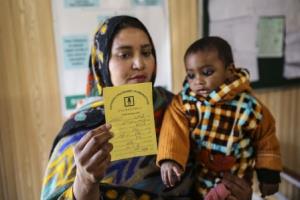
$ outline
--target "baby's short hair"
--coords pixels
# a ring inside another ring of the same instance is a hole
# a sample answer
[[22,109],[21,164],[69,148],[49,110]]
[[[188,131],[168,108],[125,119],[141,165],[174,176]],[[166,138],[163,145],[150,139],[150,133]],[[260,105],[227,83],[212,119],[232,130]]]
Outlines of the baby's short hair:
[[184,57],[184,61],[186,64],[186,60],[188,56],[199,51],[207,51],[216,50],[218,53],[219,58],[222,60],[225,66],[226,67],[231,64],[234,63],[233,58],[231,47],[228,42],[220,37],[214,36],[207,36],[209,37],[204,37],[200,39],[197,40],[189,46],[185,53]]

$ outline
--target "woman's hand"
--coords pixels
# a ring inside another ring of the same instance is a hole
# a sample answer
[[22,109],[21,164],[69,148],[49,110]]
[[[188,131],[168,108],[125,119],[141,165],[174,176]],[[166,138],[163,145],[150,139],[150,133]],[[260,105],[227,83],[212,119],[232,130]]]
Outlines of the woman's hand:
[[76,175],[73,187],[73,192],[74,196],[77,200],[84,199],[99,199],[100,191],[99,186],[99,182],[103,177],[106,170],[109,165],[111,158],[110,153],[113,147],[108,141],[112,138],[112,134],[109,130],[111,129],[111,125],[107,124],[104,124],[90,131],[79,140],[74,149],[74,155],[76,167]]
[[226,199],[227,200],[251,200],[252,196],[252,188],[250,184],[245,180],[234,175],[227,173],[226,173],[223,178],[222,181],[223,184],[228,188],[231,193]]

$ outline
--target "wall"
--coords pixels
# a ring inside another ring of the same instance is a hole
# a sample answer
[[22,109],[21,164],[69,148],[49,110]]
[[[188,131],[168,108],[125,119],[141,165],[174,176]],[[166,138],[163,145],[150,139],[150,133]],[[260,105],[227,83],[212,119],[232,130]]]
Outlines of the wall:
[[[196,0],[182,1],[179,0],[175,1],[169,1],[170,24],[171,32],[170,30],[171,36],[171,54],[172,64],[171,62],[172,68],[172,87],[174,92],[178,92],[180,90],[182,81],[184,80],[185,72],[183,57],[185,51],[192,42],[198,38],[198,17],[201,17],[200,15],[198,16],[198,1]],[[199,1],[200,6],[201,5],[201,1]]]
[[33,0],[1,0],[0,13],[0,88],[0,158],[1,162],[0,181],[0,199],[39,199],[40,190],[45,166],[54,134],[58,131],[61,121],[58,87],[58,78],[56,70],[56,65],[52,25],[51,7],[50,0],[45,1]]
[[[51,1],[25,0],[1,0],[0,13],[0,120],[0,199],[39,199],[42,178],[53,138],[61,126],[62,121],[60,111],[57,70],[54,45],[51,10]],[[273,113],[277,121],[277,128],[281,143],[284,162],[288,167],[299,172],[300,165],[299,156],[300,150],[298,146],[300,137],[296,137],[300,128],[299,119],[300,107],[297,103],[300,99],[300,87],[290,87],[289,88],[271,89],[257,91],[258,95]],[[182,57],[186,48],[197,36],[197,5],[197,0],[171,0],[170,5],[172,48],[173,77],[174,91],[178,91],[184,76],[184,71]]]

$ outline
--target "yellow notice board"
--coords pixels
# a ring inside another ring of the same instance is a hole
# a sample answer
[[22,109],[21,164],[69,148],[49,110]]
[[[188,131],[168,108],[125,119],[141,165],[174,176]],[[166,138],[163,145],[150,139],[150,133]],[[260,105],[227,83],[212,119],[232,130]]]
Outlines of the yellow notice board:
[[152,89],[152,83],[148,83],[132,84],[114,87],[108,87],[104,88],[104,102],[106,122],[111,124],[114,135],[111,141],[113,145],[112,160],[118,160],[132,157],[156,154],[157,152],[157,144],[154,120]]

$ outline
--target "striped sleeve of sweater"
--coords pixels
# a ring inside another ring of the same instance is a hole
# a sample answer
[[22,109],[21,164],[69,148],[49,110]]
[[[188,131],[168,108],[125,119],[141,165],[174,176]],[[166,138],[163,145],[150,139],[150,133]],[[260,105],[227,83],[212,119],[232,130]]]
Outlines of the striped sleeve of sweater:
[[256,157],[256,161],[255,168],[258,169],[268,169],[277,171],[281,171],[282,169],[282,164],[280,150],[279,142],[276,135],[275,121],[272,115],[268,109],[262,104],[262,119],[256,130],[254,134],[254,143],[257,154]]
[[184,170],[187,161],[190,148],[189,131],[189,120],[186,118],[181,98],[177,94],[173,99],[166,112],[164,116],[162,127],[160,132],[158,153],[157,158],[157,164],[159,167],[163,160],[172,160],[178,162]]

